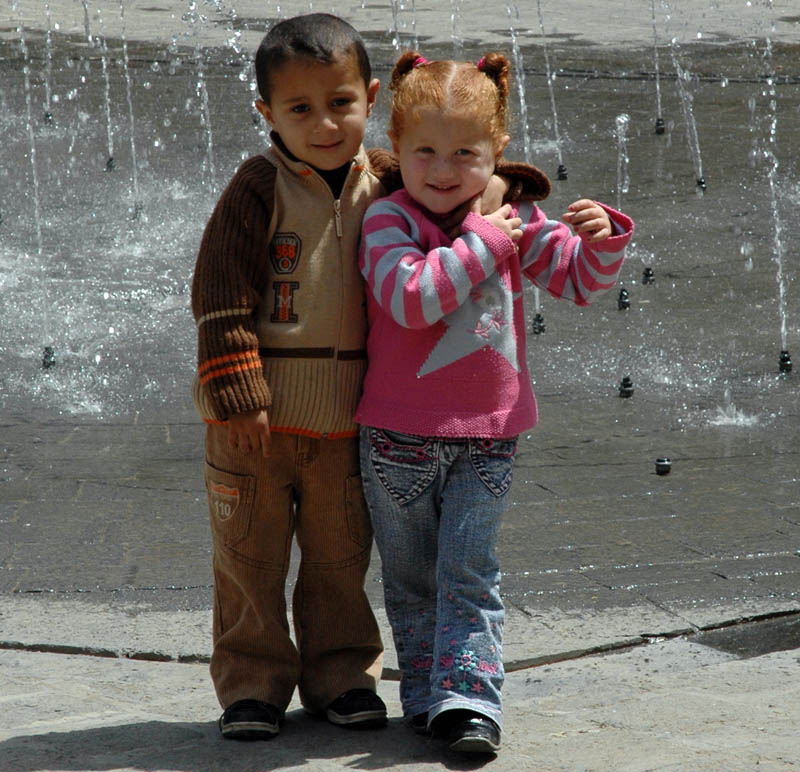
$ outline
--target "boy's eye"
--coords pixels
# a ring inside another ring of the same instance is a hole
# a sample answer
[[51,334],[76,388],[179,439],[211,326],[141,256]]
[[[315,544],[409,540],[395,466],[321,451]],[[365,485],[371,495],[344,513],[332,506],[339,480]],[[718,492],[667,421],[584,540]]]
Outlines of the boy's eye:
[[291,112],[296,113],[304,113],[309,111],[310,106],[306,104],[298,104],[291,107]]
[[347,97],[341,97],[333,100],[332,105],[334,107],[343,107],[347,106],[351,103],[351,99]]

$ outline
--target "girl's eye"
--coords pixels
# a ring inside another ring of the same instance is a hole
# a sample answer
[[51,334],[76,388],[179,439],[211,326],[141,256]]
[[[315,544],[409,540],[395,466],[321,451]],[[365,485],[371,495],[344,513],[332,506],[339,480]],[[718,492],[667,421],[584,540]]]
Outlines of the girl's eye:
[[462,148],[458,150],[456,154],[460,156],[467,156],[472,155],[472,151],[468,149]]
[[417,152],[425,154],[429,154],[434,152],[433,148],[426,146],[418,148]]

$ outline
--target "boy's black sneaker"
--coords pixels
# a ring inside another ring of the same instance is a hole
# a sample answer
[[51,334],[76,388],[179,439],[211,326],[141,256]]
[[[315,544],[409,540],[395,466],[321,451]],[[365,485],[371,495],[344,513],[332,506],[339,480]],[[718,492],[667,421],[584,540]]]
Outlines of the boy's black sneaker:
[[272,704],[252,699],[246,699],[235,702],[224,711],[219,720],[219,727],[223,738],[228,739],[251,741],[256,740],[268,740],[278,734],[282,715],[281,710]]
[[387,709],[381,698],[374,692],[365,688],[356,688],[345,692],[329,704],[325,712],[327,718],[331,723],[348,728],[360,729],[365,728],[376,728],[384,726],[387,722]]

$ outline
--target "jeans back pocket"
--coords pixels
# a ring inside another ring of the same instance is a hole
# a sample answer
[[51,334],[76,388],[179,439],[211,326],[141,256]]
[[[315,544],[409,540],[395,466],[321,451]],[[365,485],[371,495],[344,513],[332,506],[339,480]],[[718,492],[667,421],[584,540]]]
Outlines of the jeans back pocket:
[[487,488],[496,496],[502,496],[507,492],[511,485],[513,477],[513,464],[517,449],[517,437],[510,439],[470,438],[469,449],[471,462],[476,473]]
[[404,434],[383,429],[370,428],[370,461],[377,476],[388,493],[400,504],[406,504],[421,494],[432,482],[437,474],[438,464],[438,440]]

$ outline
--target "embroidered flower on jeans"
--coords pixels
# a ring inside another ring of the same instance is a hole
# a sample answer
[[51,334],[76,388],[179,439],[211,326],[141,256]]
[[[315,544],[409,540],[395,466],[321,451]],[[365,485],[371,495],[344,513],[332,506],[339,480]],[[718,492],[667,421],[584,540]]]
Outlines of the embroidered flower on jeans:
[[478,664],[476,660],[474,652],[467,650],[462,650],[457,658],[458,665],[458,669],[466,673],[477,668]]
[[448,675],[441,683],[441,688],[448,690],[452,689],[454,685],[449,676]]
[[471,688],[475,693],[480,694],[484,689],[483,685],[479,682],[481,681],[476,681]]

